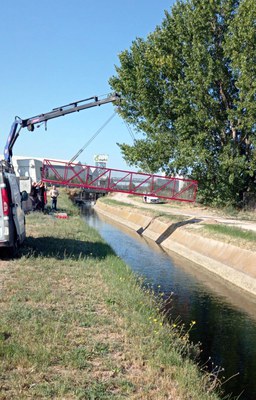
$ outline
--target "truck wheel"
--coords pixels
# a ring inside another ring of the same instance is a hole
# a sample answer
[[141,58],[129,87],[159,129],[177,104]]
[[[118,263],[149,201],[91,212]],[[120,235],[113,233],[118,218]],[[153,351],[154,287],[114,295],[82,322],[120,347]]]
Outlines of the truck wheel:
[[16,258],[17,256],[18,250],[19,248],[17,239],[15,237],[15,239],[12,246],[9,247],[8,252],[8,256],[11,258]]
[[9,247],[8,252],[8,256],[11,258],[15,258],[17,255],[19,246],[17,234],[16,229],[13,223],[12,228],[13,231],[12,236],[12,245]]

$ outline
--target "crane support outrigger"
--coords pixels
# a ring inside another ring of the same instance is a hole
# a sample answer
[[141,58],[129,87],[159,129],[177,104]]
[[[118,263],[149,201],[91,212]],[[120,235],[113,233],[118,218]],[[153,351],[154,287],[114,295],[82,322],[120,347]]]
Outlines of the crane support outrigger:
[[77,101],[55,108],[49,112],[32,117],[27,119],[22,119],[16,116],[13,123],[5,146],[4,151],[4,155],[5,161],[9,163],[11,162],[12,154],[13,147],[19,135],[22,128],[26,128],[30,131],[34,131],[35,125],[39,125],[44,122],[46,124],[48,120],[69,114],[74,112],[78,112],[82,110],[109,103],[119,101],[121,97],[117,94],[113,94],[100,99],[96,96],[90,97],[89,98]]

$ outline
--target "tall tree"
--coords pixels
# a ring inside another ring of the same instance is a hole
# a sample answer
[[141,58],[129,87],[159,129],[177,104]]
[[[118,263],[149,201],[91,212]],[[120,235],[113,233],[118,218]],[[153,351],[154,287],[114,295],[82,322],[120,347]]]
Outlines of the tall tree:
[[[189,0],[177,2],[170,13],[166,12],[162,23],[146,40],[136,39],[130,49],[120,53],[120,66],[116,68],[117,75],[110,78],[110,86],[121,94],[123,99],[120,109],[120,114],[139,131],[143,133],[142,138],[135,141],[134,145],[118,144],[127,162],[154,171],[161,169],[168,173],[186,174],[199,181],[199,194],[202,200],[209,203],[230,203],[237,204],[242,198],[243,192],[255,190],[255,112],[255,56],[255,23],[256,3],[252,0]],[[244,24],[248,29],[243,29]]]
[[230,111],[229,116],[234,122],[236,128],[233,132],[233,141],[236,145],[240,158],[241,166],[239,171],[243,178],[239,181],[240,186],[240,190],[244,192],[248,191],[255,192],[256,182],[256,108],[255,104],[256,98],[256,3],[252,0],[244,0],[241,3],[229,27],[229,31],[226,40],[225,51],[232,61],[232,76],[238,91],[238,95],[234,102],[234,108]]

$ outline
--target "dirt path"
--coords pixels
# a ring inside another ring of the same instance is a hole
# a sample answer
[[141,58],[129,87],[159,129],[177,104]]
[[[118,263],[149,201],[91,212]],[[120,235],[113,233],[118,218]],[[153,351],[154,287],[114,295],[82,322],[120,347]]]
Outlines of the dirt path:
[[252,213],[253,220],[247,220],[237,219],[226,216],[220,215],[220,212],[208,209],[208,208],[192,204],[181,203],[180,207],[176,207],[171,204],[150,204],[144,203],[140,197],[129,197],[129,195],[125,193],[113,193],[113,199],[148,209],[153,209],[167,213],[179,215],[183,215],[187,216],[191,218],[196,218],[204,220],[213,220],[217,222],[222,224],[229,225],[248,230],[255,231],[256,233],[256,213]]

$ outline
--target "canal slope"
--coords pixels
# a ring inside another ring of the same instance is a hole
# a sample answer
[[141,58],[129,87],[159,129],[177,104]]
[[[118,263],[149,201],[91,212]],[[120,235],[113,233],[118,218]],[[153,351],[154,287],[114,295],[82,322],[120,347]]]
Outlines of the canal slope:
[[[218,219],[212,218],[199,218],[195,215],[184,215],[177,219],[176,213],[165,218],[153,213],[144,208],[138,207],[134,202],[132,208],[130,204],[111,201],[111,204],[104,199],[99,199],[95,206],[95,210],[122,224],[127,226],[142,235],[153,240],[164,248],[172,251],[196,263],[211,272],[221,277],[227,284],[231,284],[251,294],[256,295],[256,255],[255,251],[250,249],[250,246],[241,247],[238,243],[230,243],[215,238],[205,237],[201,227],[205,224],[219,224]],[[247,227],[246,223],[243,224]]]

